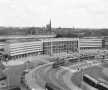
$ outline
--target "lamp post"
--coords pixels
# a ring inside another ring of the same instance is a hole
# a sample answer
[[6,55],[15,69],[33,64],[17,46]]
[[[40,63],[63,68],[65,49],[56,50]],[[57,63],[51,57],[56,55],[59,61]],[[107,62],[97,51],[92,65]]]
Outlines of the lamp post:
[[104,63],[105,55],[105,50],[102,55],[102,63]]
[[81,68],[81,80],[80,87],[82,90],[82,85],[84,72],[83,68]]

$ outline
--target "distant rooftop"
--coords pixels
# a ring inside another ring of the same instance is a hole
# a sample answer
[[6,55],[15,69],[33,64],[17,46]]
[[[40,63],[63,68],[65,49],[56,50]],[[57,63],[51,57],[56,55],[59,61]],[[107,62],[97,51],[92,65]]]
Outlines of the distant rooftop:
[[21,43],[24,42],[22,43],[26,42],[30,42],[41,41],[38,39],[22,39],[18,40],[6,40],[6,43]]
[[4,36],[0,36],[0,39],[15,39],[28,38],[43,38],[56,37],[56,35],[54,34],[50,35],[14,35]]
[[12,35],[8,36],[0,36],[0,40],[5,40],[0,42],[3,43],[14,43],[27,42],[40,41],[40,39],[41,39],[45,38],[43,39],[48,38],[53,38],[57,36],[55,35]]
[[74,40],[78,40],[78,38],[42,38],[44,39],[39,39],[45,42],[50,41],[69,41]]

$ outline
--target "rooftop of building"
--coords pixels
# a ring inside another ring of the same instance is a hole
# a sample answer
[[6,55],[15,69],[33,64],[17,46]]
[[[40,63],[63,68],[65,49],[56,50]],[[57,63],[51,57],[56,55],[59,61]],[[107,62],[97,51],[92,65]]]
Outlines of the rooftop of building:
[[35,38],[45,38],[56,37],[56,35],[54,34],[50,34],[46,35],[12,35],[4,36],[0,36],[0,40],[3,39],[22,39]]
[[32,42],[41,41],[38,39],[20,39],[18,40],[8,40],[4,43],[10,44],[15,43],[21,43]]
[[43,39],[40,39],[41,41],[46,42],[51,41],[49,42],[54,41],[69,41],[78,40],[80,38],[47,38]]
[[56,41],[69,41],[78,40],[78,38],[40,38],[42,39],[38,38],[34,38],[30,39],[31,38],[27,39],[17,39],[7,40],[4,42],[9,44],[16,43],[22,43],[26,42],[24,43],[29,42],[35,42],[39,41],[42,42],[46,42],[51,41],[49,42]]

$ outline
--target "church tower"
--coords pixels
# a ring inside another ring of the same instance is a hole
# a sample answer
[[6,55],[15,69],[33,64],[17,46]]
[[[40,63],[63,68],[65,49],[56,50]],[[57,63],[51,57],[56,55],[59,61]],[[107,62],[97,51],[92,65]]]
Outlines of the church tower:
[[49,31],[51,31],[51,18],[49,24],[46,25],[46,29]]
[[51,30],[51,18],[50,21],[50,25],[49,23],[50,27],[50,32]]

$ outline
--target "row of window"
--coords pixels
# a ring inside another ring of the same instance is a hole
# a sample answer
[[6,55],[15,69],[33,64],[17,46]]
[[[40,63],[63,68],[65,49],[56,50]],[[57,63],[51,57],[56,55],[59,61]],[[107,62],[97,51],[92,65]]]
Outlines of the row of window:
[[42,52],[30,52],[32,53],[20,54],[11,56],[7,59],[18,59],[31,56],[36,56],[42,54]]
[[55,45],[61,45],[66,44],[70,44],[79,43],[76,41],[59,41],[57,42],[46,42],[42,43],[45,45],[43,46]]
[[81,50],[86,49],[101,49],[101,47],[80,47]]

